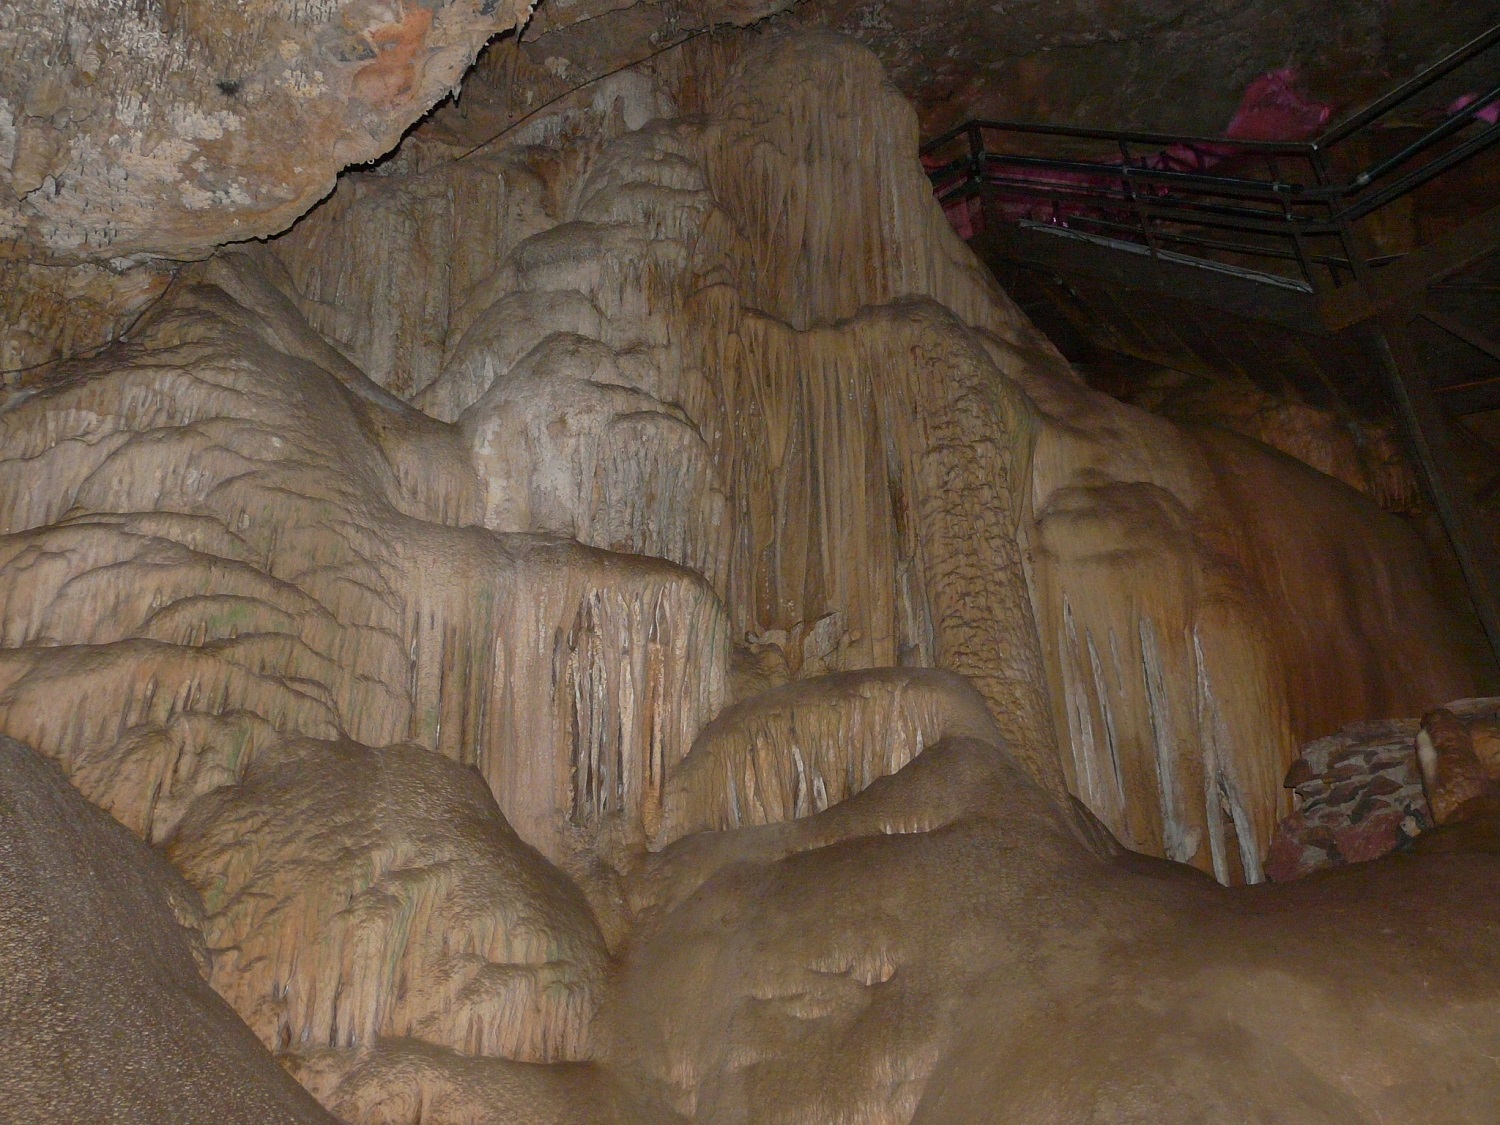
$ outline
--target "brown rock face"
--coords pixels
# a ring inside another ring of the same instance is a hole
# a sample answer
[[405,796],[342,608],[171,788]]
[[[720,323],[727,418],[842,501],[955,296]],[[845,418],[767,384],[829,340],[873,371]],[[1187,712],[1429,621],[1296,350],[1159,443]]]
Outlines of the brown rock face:
[[[1260,880],[1295,746],[1371,711],[1416,714],[1473,688],[1413,534],[1364,495],[1249,441],[1205,436],[1092,392],[1003,295],[946,224],[915,156],[916,118],[866,51],[822,34],[768,38],[754,52],[700,43],[696,74],[667,64],[626,72],[462,160],[413,155],[355,177],[285,236],[182,268],[121,344],[8,387],[0,404],[0,729],[56,763],[80,793],[165,854],[198,894],[211,983],[244,1022],[202,1032],[248,1066],[257,1120],[314,1111],[274,1069],[274,1056],[331,1112],[356,1125],[641,1122],[1290,1121],[1481,1120],[1500,1099],[1500,889],[1492,856],[1404,857],[1280,889],[1216,886]],[[459,6],[235,11],[305,29],[347,17],[374,53],[339,78],[351,107],[417,99]],[[146,995],[178,996],[182,951],[145,949],[124,922],[57,985],[86,1031],[115,1017],[113,994],[88,1007],[88,976],[170,960]],[[113,1088],[101,1062],[57,1095],[55,1053],[31,1032],[18,1077],[64,1119],[90,1120]],[[40,820],[15,834],[44,853],[114,846],[64,840]],[[171,1040],[139,1072],[177,1077],[192,1051]],[[143,842],[107,864],[161,871]],[[148,933],[166,935],[159,907],[140,902]]]
[[1493,815],[1500,803],[1500,699],[1472,699],[1448,704],[1424,715],[1416,746],[1424,783],[1436,824],[1447,825],[1486,813]]
[[6,256],[54,262],[102,261],[139,255],[198,258],[225,241],[263,236],[283,229],[331,189],[337,171],[388,152],[406,127],[456,84],[488,38],[515,25],[530,9],[522,0],[392,0],[243,4],[235,0],[156,0],[142,4],[25,0],[0,16],[0,244]]
[[0,737],[0,1027],[9,1047],[0,1057],[1,1119],[7,1122],[181,1122],[185,1125],[334,1125],[333,1120],[264,1053],[228,1005],[211,991],[201,974],[208,958],[196,929],[200,919],[193,893],[157,854],[78,795],[55,767],[9,738]]

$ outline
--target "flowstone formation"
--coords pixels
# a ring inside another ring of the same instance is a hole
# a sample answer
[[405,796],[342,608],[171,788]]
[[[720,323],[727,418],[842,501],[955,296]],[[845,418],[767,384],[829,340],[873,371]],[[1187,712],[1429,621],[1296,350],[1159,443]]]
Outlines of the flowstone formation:
[[[181,873],[173,894],[200,901],[207,980],[244,1022],[212,1043],[263,1098],[299,1096],[272,1056],[333,1115],[352,1123],[981,1121],[1265,1121],[1479,1120],[1500,1098],[1500,888],[1491,856],[1406,857],[1286,888],[1221,888],[1260,880],[1296,746],[1360,716],[1419,713],[1474,686],[1414,533],[1357,491],[1249,441],[1187,430],[1090,391],[952,235],[916,158],[916,120],[868,54],[837,36],[806,34],[742,49],[701,43],[619,76],[479,152],[354,175],[288,234],[182,268],[120,344],[25,381],[0,404],[0,732],[21,741]],[[102,1068],[69,1084],[73,1119],[108,1119],[123,1079]],[[134,948],[98,942],[75,957],[71,977],[107,976]],[[198,1003],[180,955],[154,982],[176,1001]],[[268,1119],[249,1099],[214,1111],[225,1124]],[[103,1002],[77,1034],[106,1043],[110,1009]],[[0,1005],[6,1036],[27,1037],[26,1011]],[[27,941],[2,947],[29,972]]]

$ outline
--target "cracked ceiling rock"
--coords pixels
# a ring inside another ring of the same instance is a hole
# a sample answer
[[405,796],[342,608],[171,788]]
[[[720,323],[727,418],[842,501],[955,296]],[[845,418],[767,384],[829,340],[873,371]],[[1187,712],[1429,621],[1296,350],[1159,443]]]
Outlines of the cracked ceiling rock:
[[270,235],[285,228],[331,189],[340,168],[380,157],[423,112],[456,86],[482,45],[526,18],[529,0],[282,0],[250,6],[231,0],[154,0],[125,6],[101,0],[20,0],[0,16],[0,255],[61,263],[157,256],[192,259],[227,241]]

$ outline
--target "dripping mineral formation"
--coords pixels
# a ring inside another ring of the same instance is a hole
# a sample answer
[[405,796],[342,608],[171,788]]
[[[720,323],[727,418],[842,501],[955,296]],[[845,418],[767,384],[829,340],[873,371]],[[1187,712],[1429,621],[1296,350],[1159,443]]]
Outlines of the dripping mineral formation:
[[[1492,718],[1418,534],[1356,489],[1248,438],[1181,426],[1090,390],[951,232],[916,159],[917,120],[870,53],[833,34],[699,37],[584,89],[488,145],[458,154],[415,132],[390,165],[353,174],[284,235],[136,276],[145,309],[108,348],[12,376],[0,401],[0,1078],[0,1120],[408,1123],[783,1122],[1477,1122],[1500,1101],[1500,867],[1465,845],[1262,888],[1276,826],[1293,812],[1284,780],[1302,745],[1362,719],[1430,715],[1412,790],[1425,783],[1437,819],[1484,816],[1495,789]],[[367,123],[333,165],[372,155],[453,77],[444,53],[504,6],[267,6],[287,28],[277,59],[247,57],[265,99],[330,97]],[[118,245],[209,252],[188,236],[147,177]],[[12,230],[47,258],[92,245],[59,192],[53,219]],[[312,202],[289,180],[274,207],[210,195],[268,234]],[[275,92],[338,45],[324,24],[371,46],[372,57]],[[42,161],[28,132],[21,171],[84,159],[86,132]]]

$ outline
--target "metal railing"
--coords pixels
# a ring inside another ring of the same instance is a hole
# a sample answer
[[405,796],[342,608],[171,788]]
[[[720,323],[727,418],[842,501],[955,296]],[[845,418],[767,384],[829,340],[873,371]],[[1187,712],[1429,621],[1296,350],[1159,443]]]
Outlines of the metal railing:
[[[921,146],[937,196],[974,233],[999,224],[1041,225],[1143,247],[1154,256],[1183,254],[1293,277],[1308,290],[1323,291],[1359,279],[1402,255],[1375,253],[1364,221],[1500,140],[1500,119],[1490,121],[1500,103],[1500,32],[1497,25],[1309,142],[1254,141],[979,120],[964,123]],[[1398,135],[1390,126],[1400,113],[1406,130],[1418,134],[1390,154],[1371,157],[1370,150]],[[1455,88],[1473,98],[1456,112],[1447,112]]]

